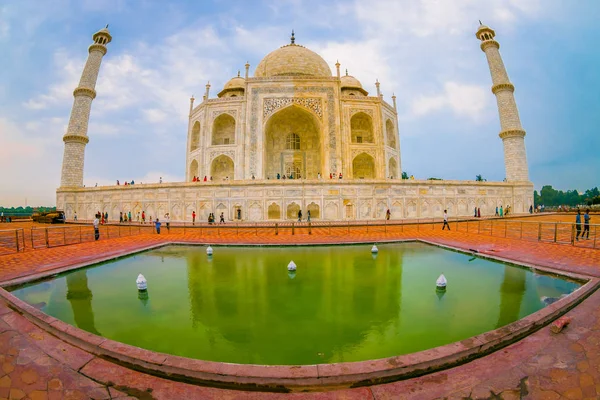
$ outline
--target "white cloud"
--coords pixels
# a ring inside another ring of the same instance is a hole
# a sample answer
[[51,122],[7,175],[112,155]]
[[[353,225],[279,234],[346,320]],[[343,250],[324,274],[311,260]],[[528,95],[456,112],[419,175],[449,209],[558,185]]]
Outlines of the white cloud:
[[445,82],[443,93],[430,96],[418,96],[413,102],[410,109],[412,114],[416,116],[422,116],[448,107],[456,115],[469,118],[475,121],[481,121],[483,116],[483,112],[486,108],[490,99],[489,92],[484,86],[464,84],[453,82]]

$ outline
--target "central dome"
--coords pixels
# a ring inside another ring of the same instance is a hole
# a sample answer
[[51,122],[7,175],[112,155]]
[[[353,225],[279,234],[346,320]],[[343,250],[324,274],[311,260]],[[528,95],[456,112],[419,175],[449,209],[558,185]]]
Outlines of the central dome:
[[270,53],[263,58],[257,66],[254,75],[256,77],[297,76],[331,77],[331,71],[328,65],[322,57],[316,53],[302,46],[294,44],[289,44],[278,49]]

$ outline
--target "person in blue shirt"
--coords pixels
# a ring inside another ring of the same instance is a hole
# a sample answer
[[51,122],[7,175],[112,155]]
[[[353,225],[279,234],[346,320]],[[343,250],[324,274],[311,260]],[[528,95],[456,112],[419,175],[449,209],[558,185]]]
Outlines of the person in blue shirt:
[[158,218],[157,218],[155,222],[155,225],[157,234],[160,234],[160,230],[161,224]]
[[581,213],[579,209],[578,209],[576,217],[576,230],[577,232],[576,237],[576,241],[579,241],[579,237],[581,233]]
[[590,217],[589,213],[589,209],[587,209],[584,215],[584,229],[582,235],[581,234],[582,239],[586,236],[585,240],[589,240],[589,226],[591,217]]

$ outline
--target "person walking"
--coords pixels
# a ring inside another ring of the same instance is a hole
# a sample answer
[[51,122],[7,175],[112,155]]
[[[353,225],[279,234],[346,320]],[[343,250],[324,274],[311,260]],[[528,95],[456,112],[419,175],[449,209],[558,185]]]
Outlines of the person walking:
[[169,234],[170,232],[170,217],[169,213],[166,213],[164,217],[165,219],[166,226]]
[[443,226],[442,230],[444,230],[447,226],[449,231],[450,229],[450,225],[448,223],[448,216],[446,208],[444,211],[443,218]]
[[477,215],[477,207],[475,207],[474,210],[474,216],[476,219]]
[[532,214],[533,214],[533,207],[531,204],[529,208],[529,213]]
[[141,217],[142,221],[142,224],[145,224],[145,211],[142,211]]
[[161,223],[158,218],[156,218],[155,225],[157,234],[160,234],[160,231]]
[[302,218],[302,213],[300,209],[298,212],[298,222],[301,222]]
[[480,218],[481,216],[480,208],[478,206],[477,211],[477,217]]
[[105,212],[104,217],[105,223],[108,223],[108,212]]
[[307,212],[307,222],[310,222],[311,220],[311,214],[309,209]]
[[386,214],[386,220],[390,220],[391,214],[391,213],[390,209],[387,209]]
[[140,213],[138,210],[137,215],[137,222],[139,225],[140,221]]
[[128,214],[128,220],[131,224],[132,218],[131,211],[129,211]]
[[576,218],[576,232],[577,230],[576,237],[576,241],[579,241],[579,237],[581,233],[581,212],[578,208]]
[[99,228],[99,214],[96,214],[93,223],[95,238],[96,241],[99,240],[100,235]]
[[192,220],[194,226],[195,224],[196,214],[194,210],[192,213]]
[[503,214],[503,208],[501,204],[499,211],[499,216],[501,217],[505,216]]
[[77,213],[75,210],[74,215],[74,221],[77,221]]
[[495,216],[499,216],[499,210],[498,206],[496,206],[495,211]]
[[225,212],[221,212],[220,217],[220,224],[225,224],[224,213]]
[[[589,240],[589,234],[590,228],[589,230],[590,220],[591,218],[589,214],[589,209],[586,209],[586,211],[584,215],[584,229],[582,235],[581,234],[582,240],[584,236],[586,236],[586,240]],[[587,236],[586,234],[587,232]]]
[[123,223],[123,212],[120,212],[119,223]]

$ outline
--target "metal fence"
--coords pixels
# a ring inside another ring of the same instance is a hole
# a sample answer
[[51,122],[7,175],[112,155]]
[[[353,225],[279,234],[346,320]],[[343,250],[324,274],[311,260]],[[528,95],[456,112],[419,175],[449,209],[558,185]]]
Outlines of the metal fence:
[[[250,223],[246,222],[219,224],[198,223],[194,224],[171,223],[168,230],[163,222],[161,230],[162,235],[177,234],[200,236],[244,237],[253,236],[290,236],[299,235],[344,236],[354,233],[391,233],[436,231],[442,228],[442,219],[428,219],[383,221],[351,221],[271,222]],[[452,219],[450,225],[453,231],[524,240],[556,243],[596,249],[600,247],[598,236],[600,224],[589,225],[589,231],[577,238],[577,228],[575,223],[523,221],[507,219]],[[0,255],[19,252],[24,250],[62,246],[87,242],[95,240],[93,226],[86,224],[71,224],[59,227],[40,227],[0,230]],[[100,227],[100,240],[156,232],[153,224],[136,224],[104,225]],[[584,233],[584,225],[580,224],[581,233]]]

